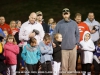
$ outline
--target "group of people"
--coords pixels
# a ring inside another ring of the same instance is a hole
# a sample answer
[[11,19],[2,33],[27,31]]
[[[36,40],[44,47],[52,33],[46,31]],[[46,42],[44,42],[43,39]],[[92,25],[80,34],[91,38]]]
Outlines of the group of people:
[[0,16],[0,29],[1,27],[0,34],[0,73],[10,75],[16,75],[19,70],[20,72],[20,63],[22,64],[22,68],[24,67],[26,72],[30,75],[35,75],[39,74],[46,75],[61,75],[59,74],[66,75],[76,75],[76,74],[78,70],[77,64],[78,66],[78,61],[79,57],[81,58],[82,74],[83,75],[91,75],[91,67],[92,63],[94,64],[95,74],[95,75],[99,75],[100,69],[100,26],[99,22],[94,19],[94,14],[93,12],[89,12],[86,21],[82,22],[82,16],[80,13],[76,13],[75,16],[75,20],[72,20],[70,17],[71,12],[70,11],[68,8],[64,8],[62,11],[62,13],[63,19],[61,20],[56,24],[56,23],[53,18],[50,18],[47,25],[43,19],[43,14],[41,11],[35,12],[37,13],[33,12],[29,15],[29,17],[28,21],[27,21],[22,24],[20,20],[16,21],[12,21],[11,20],[10,25],[6,25],[4,16]]

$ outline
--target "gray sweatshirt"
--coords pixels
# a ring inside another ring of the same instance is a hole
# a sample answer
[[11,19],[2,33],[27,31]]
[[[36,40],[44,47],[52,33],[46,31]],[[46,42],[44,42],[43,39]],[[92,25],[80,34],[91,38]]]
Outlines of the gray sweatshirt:
[[70,19],[70,21],[66,21],[64,19],[60,20],[57,24],[53,33],[53,35],[57,33],[63,34],[62,35],[63,38],[61,46],[62,50],[69,50],[74,49],[75,45],[77,45],[79,42],[79,31],[78,26],[76,22]]

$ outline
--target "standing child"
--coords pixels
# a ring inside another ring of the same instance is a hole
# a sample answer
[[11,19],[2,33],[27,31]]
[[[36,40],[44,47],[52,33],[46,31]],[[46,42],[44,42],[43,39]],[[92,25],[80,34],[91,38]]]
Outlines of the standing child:
[[[26,64],[27,67],[29,72],[30,72],[30,75],[37,75],[37,68],[37,64],[40,59],[40,54],[41,56],[39,48],[37,45],[37,40],[34,38],[30,38],[29,42],[30,43],[25,46],[24,47],[24,48],[21,55]],[[31,73],[32,71],[33,73]],[[35,71],[36,73],[34,73]]]
[[39,43],[40,51],[41,51],[41,55],[40,62],[41,62],[42,72],[46,72],[44,73],[41,74],[43,75],[53,75],[50,73],[45,73],[48,72],[52,72],[51,60],[52,62],[53,58],[52,59],[53,50],[51,40],[51,38],[49,34],[45,34],[45,35],[42,42]]
[[58,33],[54,35],[54,44],[57,46],[53,48],[53,59],[54,63],[53,68],[53,75],[59,75],[60,68],[61,62],[61,49],[62,35]]
[[79,43],[82,45],[82,50],[81,48],[82,54],[82,66],[83,64],[82,69],[84,71],[86,71],[86,74],[84,72],[83,75],[92,75],[91,74],[91,65],[93,61],[93,52],[95,49],[95,47],[93,41],[91,40],[91,36],[90,32],[86,31],[85,31],[83,36],[83,40]]
[[15,39],[13,35],[8,35],[6,43],[4,46],[4,55],[6,58],[5,63],[6,63],[8,67],[7,68],[7,75],[16,75],[16,69],[17,61],[17,57],[16,59],[18,52],[19,54],[19,48],[17,44],[16,43]]
[[97,43],[94,54],[94,60],[93,64],[94,64],[95,75],[99,75],[100,71],[100,38],[97,42]]

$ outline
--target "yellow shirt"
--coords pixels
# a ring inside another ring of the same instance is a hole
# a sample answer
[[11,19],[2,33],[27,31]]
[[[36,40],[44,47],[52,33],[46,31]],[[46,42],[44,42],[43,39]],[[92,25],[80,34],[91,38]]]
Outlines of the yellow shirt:
[[0,53],[2,53],[2,43],[0,41]]

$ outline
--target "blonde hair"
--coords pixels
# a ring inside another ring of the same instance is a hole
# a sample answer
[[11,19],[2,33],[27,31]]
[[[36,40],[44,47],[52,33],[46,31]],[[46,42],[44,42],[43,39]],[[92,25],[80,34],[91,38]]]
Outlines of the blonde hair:
[[8,40],[9,39],[13,39],[13,43],[16,44],[17,44],[17,43],[14,36],[12,35],[8,35],[6,42],[7,44]]
[[56,33],[54,36],[54,40],[58,39],[59,35],[62,35],[60,33]]
[[16,23],[16,21],[12,20],[10,23],[10,28],[12,28],[12,23],[15,22],[15,28],[17,28]]

